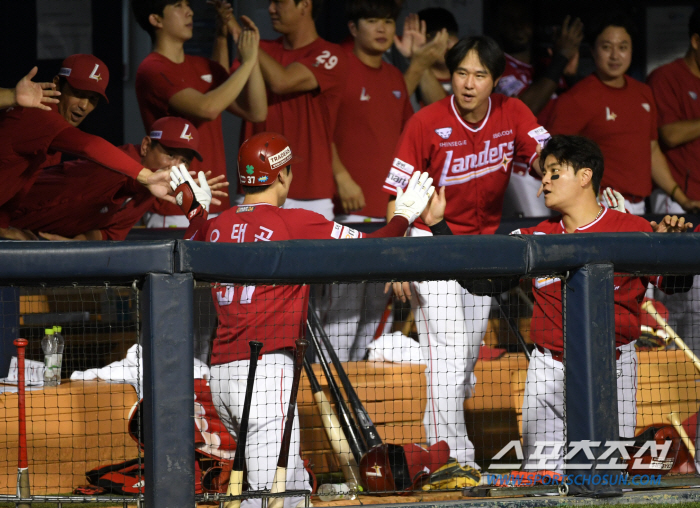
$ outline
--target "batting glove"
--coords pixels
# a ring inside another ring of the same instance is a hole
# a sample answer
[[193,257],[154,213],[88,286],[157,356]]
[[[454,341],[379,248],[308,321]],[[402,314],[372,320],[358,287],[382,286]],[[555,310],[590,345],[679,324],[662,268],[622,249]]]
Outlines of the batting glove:
[[411,225],[421,214],[427,205],[435,189],[432,185],[433,179],[429,177],[427,172],[422,172],[417,171],[413,173],[405,191],[397,187],[397,195],[395,203],[395,215],[399,215],[405,217]]
[[209,211],[212,197],[212,193],[204,174],[201,170],[198,175],[199,185],[193,180],[184,164],[171,167],[171,187],[175,192],[175,198],[177,203],[190,221],[196,216]]
[[625,204],[625,199],[621,194],[610,187],[607,187],[603,192],[603,197],[606,205],[611,209],[618,211],[622,213],[626,213]]

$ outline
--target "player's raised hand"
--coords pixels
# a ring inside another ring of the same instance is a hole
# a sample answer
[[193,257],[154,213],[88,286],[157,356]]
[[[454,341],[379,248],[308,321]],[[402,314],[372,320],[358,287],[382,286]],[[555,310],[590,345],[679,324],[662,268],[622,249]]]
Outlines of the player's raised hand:
[[610,187],[607,187],[602,193],[602,197],[608,208],[618,211],[622,213],[626,213],[625,204],[625,199],[621,194]]
[[444,217],[444,213],[446,208],[445,188],[443,185],[438,192],[434,192],[431,197],[428,204],[420,216],[424,223],[430,227],[435,225],[442,221]]
[[[221,197],[223,198],[228,197],[228,193],[221,190],[226,188],[230,185],[225,179],[225,175],[220,175],[210,179],[211,171],[204,172],[206,179],[206,181],[211,191],[212,195],[211,204],[217,205],[217,206],[221,204],[221,201],[216,198]],[[189,171],[189,175],[195,175],[195,172]]]
[[580,18],[576,18],[572,21],[571,16],[567,15],[559,31],[559,35],[555,43],[555,50],[563,55],[570,60],[578,56],[580,45],[584,37],[584,27]]
[[256,25],[247,16],[242,16],[241,20],[244,25],[244,27],[238,39],[237,45],[241,62],[243,63],[257,60],[260,36]]
[[444,29],[436,33],[436,34],[432,39],[421,46],[414,46],[412,59],[420,59],[425,66],[430,66],[442,58],[445,54],[447,50],[447,46],[449,35],[446,29]]
[[229,2],[222,0],[207,0],[207,4],[213,6],[217,15],[216,21],[217,35],[226,37],[230,31],[228,27],[230,19],[233,18],[233,10],[232,6]]
[[693,225],[694,224],[685,222],[685,217],[680,217],[667,215],[658,223],[654,221],[649,222],[654,232],[659,233],[674,233],[692,231]]
[[60,91],[55,90],[56,85],[52,82],[36,83],[31,81],[39,69],[36,66],[31,69],[29,73],[18,82],[15,89],[15,102],[20,106],[48,110],[52,109],[44,103],[58,103],[60,100],[53,98],[61,95]]
[[170,171],[170,185],[174,192],[176,201],[183,211],[190,219],[196,215],[195,211],[201,207],[208,213],[212,199],[212,191],[209,186],[204,172],[200,171],[198,175],[199,185],[193,180],[184,164],[180,164],[180,166],[173,166]]
[[[403,30],[401,35],[394,35],[394,44],[398,50],[404,57],[409,58],[411,57],[414,46],[422,46],[425,42],[425,31],[423,31],[421,39],[421,22],[417,13],[409,13],[404,20]],[[422,26],[425,26],[424,21]],[[418,40],[413,40],[418,37]]]
[[406,218],[410,225],[423,212],[435,190],[432,184],[433,179],[429,177],[427,172],[415,171],[411,177],[405,191],[397,187],[397,195],[395,203],[395,210],[394,214],[402,216]]

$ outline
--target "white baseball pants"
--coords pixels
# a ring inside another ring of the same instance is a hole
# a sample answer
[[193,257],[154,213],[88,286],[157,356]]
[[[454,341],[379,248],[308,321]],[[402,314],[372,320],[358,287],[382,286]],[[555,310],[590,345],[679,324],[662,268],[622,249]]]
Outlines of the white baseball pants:
[[[537,442],[566,443],[565,420],[565,391],[564,366],[562,362],[553,359],[548,349],[542,352],[535,348],[532,353],[528,369],[522,411],[523,469],[537,470],[544,469],[563,473],[563,458],[566,453],[565,445],[556,453],[554,447],[541,445],[538,450]],[[636,417],[637,358],[633,343],[620,347],[620,359],[616,361],[619,432],[621,438],[631,438],[635,437]],[[575,397],[576,393],[567,395]]]
[[[246,446],[246,456],[247,478],[252,490],[261,490],[271,488],[277,464],[293,378],[293,359],[290,353],[270,353],[262,356],[257,365],[253,395],[250,410]],[[214,403],[220,418],[232,435],[238,440],[238,433],[243,410],[250,360],[240,360],[212,367],[210,384]],[[286,490],[298,490],[311,489],[300,453],[300,437],[298,411],[296,412],[290,446]],[[284,497],[284,508],[294,508],[304,497]],[[242,502],[241,508],[260,508],[261,499],[247,499]]]

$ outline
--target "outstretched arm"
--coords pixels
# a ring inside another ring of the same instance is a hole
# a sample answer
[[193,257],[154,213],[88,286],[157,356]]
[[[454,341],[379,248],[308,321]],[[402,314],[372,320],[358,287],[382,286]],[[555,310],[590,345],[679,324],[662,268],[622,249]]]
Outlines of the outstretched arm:
[[47,104],[60,102],[55,97],[60,96],[60,92],[55,90],[55,84],[51,82],[39,83],[31,82],[32,78],[36,75],[38,69],[36,66],[31,69],[29,73],[19,81],[14,89],[8,89],[0,88],[0,110],[14,106],[18,106],[48,110],[52,109]]

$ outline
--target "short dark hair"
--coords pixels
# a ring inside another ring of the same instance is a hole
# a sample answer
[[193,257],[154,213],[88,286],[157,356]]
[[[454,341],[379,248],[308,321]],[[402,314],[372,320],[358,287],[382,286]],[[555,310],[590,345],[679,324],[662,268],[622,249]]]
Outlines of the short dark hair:
[[506,62],[504,53],[496,41],[488,36],[475,36],[460,39],[446,54],[445,61],[450,73],[454,74],[458,66],[471,50],[476,51],[480,61],[489,71],[493,80],[497,79],[504,73]]
[[151,14],[162,16],[166,6],[176,3],[178,0],[131,0],[131,5],[137,23],[150,35],[152,42],[155,42],[155,27],[150,23],[149,18]]
[[446,28],[450,35],[458,36],[459,30],[457,20],[451,12],[441,7],[432,7],[421,10],[417,13],[421,21],[425,21],[427,34],[431,34],[439,31]]
[[348,20],[357,25],[360,19],[368,19],[372,18],[383,19],[391,19],[396,20],[400,9],[395,0],[350,0],[346,5],[346,13]]
[[[323,0],[310,0],[312,5],[312,9],[311,14],[313,19],[315,20],[318,14],[320,13],[323,2]],[[294,0],[295,5],[297,5],[303,0]]]
[[688,28],[689,28],[689,37],[691,37],[695,34],[700,34],[700,7],[696,7],[690,16]]
[[540,160],[543,167],[548,156],[552,155],[559,164],[569,164],[574,170],[575,175],[580,169],[589,168],[592,170],[592,187],[597,196],[602,179],[604,170],[604,156],[598,145],[593,141],[587,138],[581,136],[567,135],[555,135],[547,142],[540,155]]
[[628,14],[622,11],[614,11],[600,18],[593,24],[589,34],[589,43],[593,48],[597,39],[605,29],[612,26],[624,28],[634,43],[636,35],[636,28],[634,22]]

